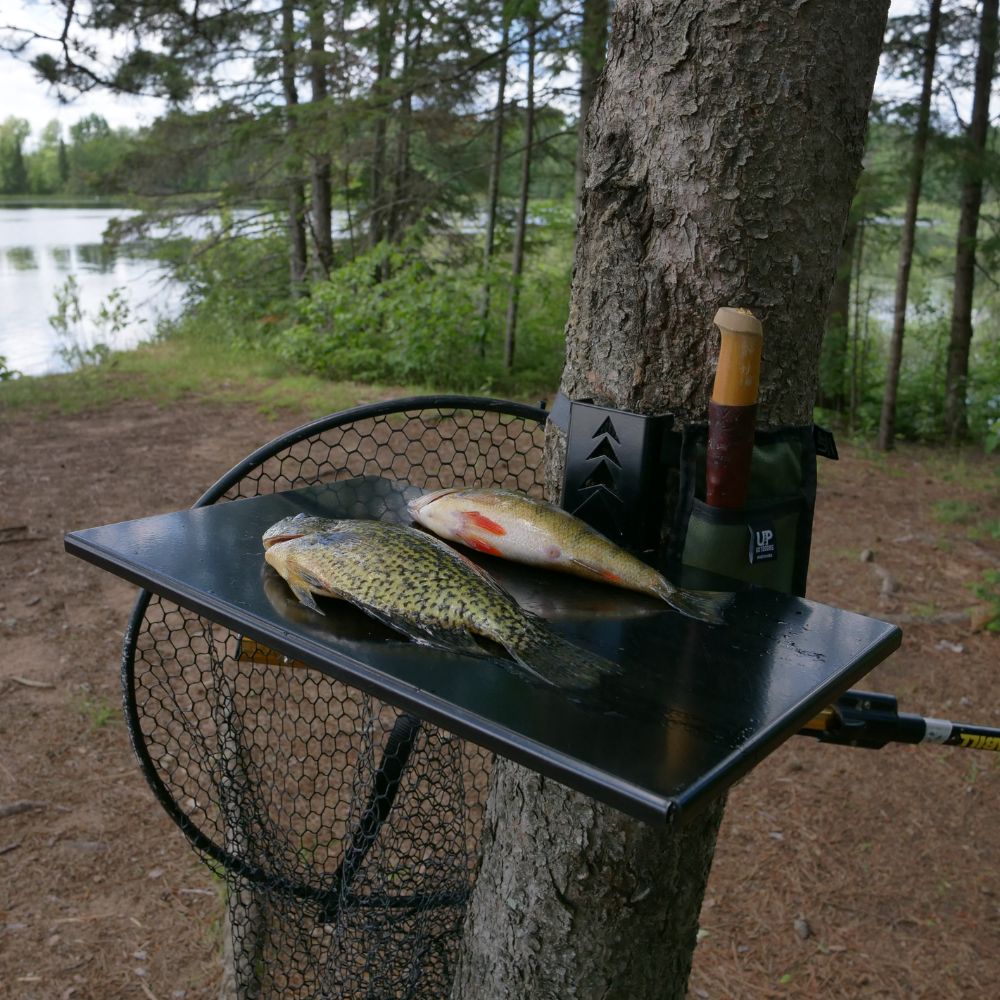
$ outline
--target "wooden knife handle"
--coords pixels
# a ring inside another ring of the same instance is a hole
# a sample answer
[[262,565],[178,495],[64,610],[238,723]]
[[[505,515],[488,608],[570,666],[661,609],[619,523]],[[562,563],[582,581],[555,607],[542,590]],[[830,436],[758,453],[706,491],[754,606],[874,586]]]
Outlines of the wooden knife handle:
[[762,325],[748,310],[724,307],[718,310],[714,320],[721,333],[720,350],[712,396],[709,406],[706,501],[710,506],[737,510],[744,506],[749,484],[757,406],[762,339]]

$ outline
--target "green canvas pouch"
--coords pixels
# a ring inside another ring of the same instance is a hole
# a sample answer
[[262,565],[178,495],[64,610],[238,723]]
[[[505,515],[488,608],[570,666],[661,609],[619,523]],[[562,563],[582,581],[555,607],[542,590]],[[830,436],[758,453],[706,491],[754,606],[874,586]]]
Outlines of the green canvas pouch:
[[836,457],[831,435],[810,425],[756,432],[747,501],[743,509],[733,510],[709,507],[705,502],[707,426],[695,425],[682,432],[679,451],[680,495],[667,549],[667,573],[687,586],[705,586],[714,576],[799,595],[805,594],[815,501],[817,441],[822,441],[822,453]]

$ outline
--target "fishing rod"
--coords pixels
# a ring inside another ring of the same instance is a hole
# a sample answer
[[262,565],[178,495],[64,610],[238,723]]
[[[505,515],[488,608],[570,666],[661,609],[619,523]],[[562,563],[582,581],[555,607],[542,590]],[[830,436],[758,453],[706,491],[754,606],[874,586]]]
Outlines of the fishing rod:
[[960,723],[898,711],[897,698],[893,695],[855,690],[850,690],[804,726],[798,734],[812,736],[825,743],[881,750],[889,742],[913,744],[923,743],[1000,752],[1000,728]]

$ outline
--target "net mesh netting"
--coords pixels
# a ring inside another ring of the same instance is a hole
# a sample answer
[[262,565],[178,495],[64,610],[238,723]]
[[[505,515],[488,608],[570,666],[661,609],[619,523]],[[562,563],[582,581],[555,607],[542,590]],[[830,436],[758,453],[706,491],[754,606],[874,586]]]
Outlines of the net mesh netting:
[[[226,880],[236,996],[259,998],[439,998],[447,995],[473,880],[491,760],[484,750],[270,650],[157,596],[144,595],[137,606],[124,660],[125,698],[133,742],[153,789],[203,857]],[[306,438],[283,445],[222,483],[219,502],[373,474],[430,489],[458,485],[504,486],[541,496],[543,428],[537,417],[472,407],[390,408],[313,428]]]

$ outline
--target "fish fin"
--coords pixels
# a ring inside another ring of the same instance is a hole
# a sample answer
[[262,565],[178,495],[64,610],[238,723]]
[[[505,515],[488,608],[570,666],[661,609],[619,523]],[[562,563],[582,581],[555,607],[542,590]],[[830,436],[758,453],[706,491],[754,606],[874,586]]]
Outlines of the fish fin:
[[507,531],[503,526],[477,511],[461,511],[460,516],[467,525],[476,527],[482,530],[495,535],[500,536],[506,535]]
[[725,610],[733,598],[733,593],[701,590],[690,590],[674,586],[664,579],[662,585],[656,587],[656,594],[668,603],[676,610],[689,617],[713,624],[722,624],[725,620]]
[[309,589],[295,583],[288,581],[289,586],[295,596],[304,606],[321,615],[325,614],[318,606]]
[[483,539],[475,535],[466,532],[456,533],[456,538],[463,544],[477,551],[497,557],[503,557],[503,553],[497,548]]
[[342,598],[341,594],[331,588],[323,581],[300,565],[295,558],[288,559],[286,582],[300,603],[319,614],[325,614],[319,607],[314,599],[313,594],[335,598]]
[[598,655],[573,644],[541,625],[529,629],[517,642],[506,645],[507,650],[517,662],[534,676],[548,684],[565,690],[588,690],[596,687],[604,676],[620,675],[623,671],[621,665],[609,661]]
[[622,585],[622,578],[617,574],[609,570],[604,569],[599,566],[592,564],[578,558],[572,558],[567,561],[579,574],[589,578],[617,585]]

